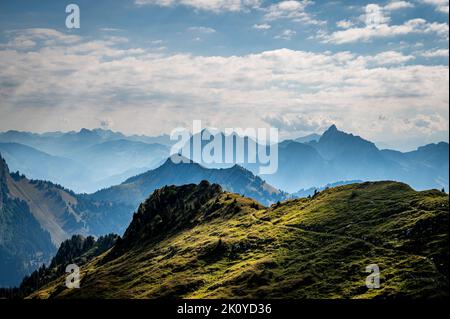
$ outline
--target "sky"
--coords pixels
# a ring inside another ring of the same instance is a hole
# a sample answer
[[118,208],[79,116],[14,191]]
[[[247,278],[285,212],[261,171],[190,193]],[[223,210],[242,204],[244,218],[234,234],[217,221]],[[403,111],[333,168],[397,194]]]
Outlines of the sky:
[[[205,127],[226,128],[279,128],[281,138],[293,138],[313,133],[321,133],[332,124],[343,130],[376,142],[380,147],[408,150],[433,142],[449,140],[449,59],[448,0],[358,1],[183,0],[65,1],[0,0],[0,131],[17,130],[40,132],[103,128],[130,134],[161,135],[179,127],[191,128],[193,120],[201,120]],[[80,29],[69,29],[66,25],[66,6],[71,3],[78,5],[80,12]]]

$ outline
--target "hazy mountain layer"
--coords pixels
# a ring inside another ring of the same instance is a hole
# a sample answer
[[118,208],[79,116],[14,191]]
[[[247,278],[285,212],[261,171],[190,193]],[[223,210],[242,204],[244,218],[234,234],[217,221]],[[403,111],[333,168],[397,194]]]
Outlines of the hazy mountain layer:
[[[449,188],[449,150],[448,143],[431,144],[419,148],[415,151],[404,153],[392,150],[379,150],[375,144],[360,137],[340,131],[334,125],[321,135],[314,134],[292,141],[284,141],[278,144],[278,170],[273,174],[259,176],[277,188],[292,193],[300,190],[345,180],[394,180],[406,183],[419,190],[435,188]],[[141,174],[162,164],[169,155],[169,149],[173,142],[165,134],[159,137],[129,136],[107,130],[89,130],[83,129],[79,132],[35,134],[11,131],[0,134],[0,142],[4,142],[3,150],[10,165],[14,170],[19,170],[32,178],[50,180],[78,192],[93,192],[122,182],[132,176]],[[198,154],[183,154],[206,168],[230,168],[242,157],[245,161],[238,164],[252,171],[255,175],[260,175],[260,166],[267,166],[267,163],[249,163],[249,146],[254,145],[251,139],[234,134],[227,136],[219,132],[212,134],[207,130],[202,130],[209,138],[200,142],[202,151],[214,140],[220,139],[222,144],[216,152],[222,152],[222,163],[207,164]],[[234,141],[232,158],[235,162],[225,162],[225,141]],[[193,147],[193,137],[183,147],[187,153],[187,145]],[[22,146],[27,145],[33,149]]]
[[35,134],[24,132],[11,131],[4,133],[0,133],[0,151],[6,159],[13,171],[17,170],[34,179],[48,180],[62,185],[79,193],[90,193],[106,187],[120,183],[130,177],[161,165],[169,155],[169,145],[156,143],[166,143],[171,141],[167,136],[163,136],[154,138],[142,136],[126,136],[120,133],[103,130],[88,130],[84,129],[79,132]]
[[167,135],[162,135],[158,137],[140,136],[139,135],[127,136],[121,133],[109,130],[97,129],[92,130],[82,129],[78,132],[71,131],[66,133],[58,132],[52,132],[40,134],[27,132],[9,131],[0,133],[0,142],[7,143],[18,143],[32,147],[53,155],[58,155],[62,156],[73,153],[91,146],[111,141],[125,140],[150,144],[160,144],[169,146],[173,143]]
[[136,207],[155,190],[167,185],[181,185],[193,183],[198,183],[203,180],[207,180],[220,185],[225,189],[229,191],[239,193],[257,200],[265,204],[268,204],[283,200],[287,198],[287,194],[276,189],[249,171],[237,165],[226,169],[208,169],[198,164],[192,162],[175,164],[170,158],[165,163],[165,164],[156,169],[129,179],[122,184],[97,192],[89,197],[95,200],[110,200],[114,202],[132,205]]
[[54,156],[25,145],[14,143],[0,143],[0,153],[4,158],[13,172],[19,171],[20,173],[35,179],[51,181],[64,186],[70,189],[79,189],[83,188],[85,182],[89,182],[94,173],[83,165],[71,159],[58,156]]
[[[404,153],[396,151],[378,149],[375,144],[360,137],[340,131],[334,125],[321,135],[312,135],[294,140],[287,140],[278,144],[278,159],[274,156],[271,160],[278,160],[278,170],[273,174],[260,174],[260,168],[268,165],[262,162],[258,156],[255,164],[249,157],[249,148],[261,149],[270,155],[269,147],[256,144],[251,138],[235,135],[225,135],[221,133],[212,134],[206,130],[201,131],[205,135],[200,144],[202,153],[213,145],[217,145],[224,161],[225,157],[225,145],[234,141],[232,158],[241,160],[240,165],[248,169],[265,180],[270,184],[285,191],[292,193],[320,185],[332,184],[338,181],[353,180],[375,181],[380,180],[393,180],[406,183],[419,190],[435,188],[449,188],[449,148],[448,143],[443,142],[424,146],[415,151]],[[206,163],[197,152],[192,155],[194,136],[180,151],[184,151],[183,155],[208,168],[220,168],[229,167],[233,164],[213,163]],[[196,137],[201,138],[200,133]]]
[[319,191],[320,192],[326,190],[326,189],[340,186],[354,184],[358,183],[362,183],[363,181],[358,180],[354,180],[352,181],[341,181],[333,183],[328,184],[324,186],[318,187],[313,187],[306,189],[302,189],[297,192],[290,194],[290,197],[293,199],[298,198],[302,198],[310,196],[312,196]]

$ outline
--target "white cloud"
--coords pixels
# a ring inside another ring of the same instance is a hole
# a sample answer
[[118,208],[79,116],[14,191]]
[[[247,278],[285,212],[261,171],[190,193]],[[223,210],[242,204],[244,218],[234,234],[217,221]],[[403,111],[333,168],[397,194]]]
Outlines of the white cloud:
[[286,19],[306,24],[319,25],[325,24],[325,22],[314,19],[310,14],[306,12],[306,8],[314,2],[307,0],[298,1],[292,0],[286,0],[288,1],[283,1],[273,4],[268,7],[264,9],[267,13],[263,16],[266,20],[271,21],[277,20]]
[[[73,44],[81,41],[81,37],[76,35],[69,35],[58,31],[53,29],[39,28],[34,28],[32,29],[26,29],[15,32],[15,33],[24,38],[26,37],[30,39],[37,40],[56,41],[61,42],[67,44]],[[11,33],[10,31],[6,33]]]
[[330,34],[319,34],[319,38],[324,42],[329,43],[342,44],[362,41],[366,42],[376,38],[382,38],[399,36],[411,34],[435,34],[443,38],[448,39],[449,32],[447,23],[428,22],[423,19],[412,19],[400,25],[395,25],[381,24],[374,27],[367,26],[363,27],[358,27],[337,31]]
[[282,131],[287,132],[322,132],[333,124],[334,124],[330,119],[321,115],[301,114],[291,113],[281,115],[279,114],[269,115],[263,118],[264,121],[270,125],[278,128]]
[[352,21],[348,20],[341,20],[336,23],[336,26],[342,29],[348,29],[355,25],[354,24]]
[[264,24],[254,24],[253,27],[254,29],[261,30],[267,30],[271,28],[271,25],[266,23],[262,23]]
[[216,30],[212,28],[208,27],[198,26],[193,26],[195,27],[190,27],[189,26],[188,31],[193,32],[205,34],[212,34],[216,32]]
[[23,35],[19,35],[11,40],[7,43],[2,45],[0,43],[0,48],[4,47],[7,48],[13,48],[19,50],[30,49],[36,46],[36,42]]
[[290,29],[286,29],[282,31],[281,34],[278,35],[273,38],[277,39],[290,40],[296,35],[296,31]]
[[360,20],[366,24],[367,26],[371,26],[383,24],[388,24],[390,21],[390,17],[386,14],[390,12],[386,10],[381,6],[377,4],[369,4],[365,6],[365,12],[360,18]]
[[100,31],[107,32],[118,32],[123,30],[121,29],[115,28],[105,27],[104,28],[100,28]]
[[[190,127],[192,119],[202,119],[206,125],[216,127],[267,127],[267,118],[283,114],[304,115],[315,120],[308,124],[335,122],[345,130],[356,132],[374,140],[383,140],[390,136],[414,136],[422,138],[431,132],[448,131],[449,66],[402,64],[413,59],[400,53],[390,52],[372,56],[360,55],[349,52],[319,53],[283,49],[244,55],[224,56],[196,56],[189,54],[171,54],[140,48],[119,48],[116,42],[81,39],[68,47],[66,35],[56,32],[47,32],[45,37],[33,29],[9,35],[7,43],[14,43],[16,37],[36,42],[36,46],[25,51],[9,47],[0,47],[0,125],[1,129],[54,130],[68,130],[98,126],[99,119],[108,119],[115,129],[129,133],[161,134],[181,125]],[[419,116],[434,124],[424,126],[392,122]],[[378,120],[380,113],[391,119],[380,124]],[[293,116],[284,121],[298,124]],[[61,117],[69,120],[62,123]]]
[[400,9],[413,8],[414,6],[414,4],[408,1],[395,0],[391,0],[388,4],[384,6],[384,9],[389,11],[402,10]]
[[427,58],[432,58],[449,57],[449,49],[437,49],[433,50],[430,50],[422,52],[420,55]]
[[237,12],[259,7],[261,0],[135,0],[135,4],[139,6],[151,5],[155,5],[163,7],[171,7],[180,5],[189,7],[200,10],[217,12],[226,11]]
[[367,58],[367,61],[370,62],[374,63],[378,65],[392,65],[405,63],[415,59],[415,57],[411,55],[404,55],[400,52],[392,51],[386,51],[373,56]]
[[422,3],[434,6],[436,9],[438,11],[449,14],[449,0],[421,0]]
[[151,40],[150,43],[153,45],[160,45],[164,43],[166,41],[159,39],[155,40]]

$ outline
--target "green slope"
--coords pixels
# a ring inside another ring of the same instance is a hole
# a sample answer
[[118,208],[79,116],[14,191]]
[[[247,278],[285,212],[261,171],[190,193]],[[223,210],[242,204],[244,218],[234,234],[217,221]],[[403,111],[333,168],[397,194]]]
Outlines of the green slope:
[[[82,267],[81,289],[69,290],[63,287],[64,277],[56,280],[30,296],[34,298],[145,298],[172,297],[195,298],[431,298],[448,296],[449,228],[448,196],[438,191],[416,192],[406,185],[393,182],[381,182],[348,185],[327,190],[312,198],[295,200],[265,208],[252,200],[241,196],[222,192],[219,186],[203,182],[199,185],[164,188],[155,192],[139,209],[126,233],[111,250],[93,259]],[[371,264],[377,264],[381,272],[381,289],[368,289],[365,284],[367,274],[364,269]]]

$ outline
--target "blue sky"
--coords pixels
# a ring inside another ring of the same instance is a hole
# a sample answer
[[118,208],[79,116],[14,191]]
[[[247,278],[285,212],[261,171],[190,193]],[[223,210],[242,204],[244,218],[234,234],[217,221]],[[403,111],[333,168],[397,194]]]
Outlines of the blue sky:
[[[368,1],[167,0],[91,1],[73,1],[81,10],[81,29],[66,29],[65,1],[6,1],[0,0],[0,130],[14,129],[35,131],[72,130],[102,126],[127,133],[154,134],[167,133],[177,126],[189,127],[193,119],[201,119],[207,126],[224,127],[278,127],[283,137],[288,138],[321,131],[334,122],[341,128],[375,141],[381,145],[403,149],[411,149],[419,145],[448,139],[448,0]],[[376,25],[368,25],[368,14],[376,15]]]

